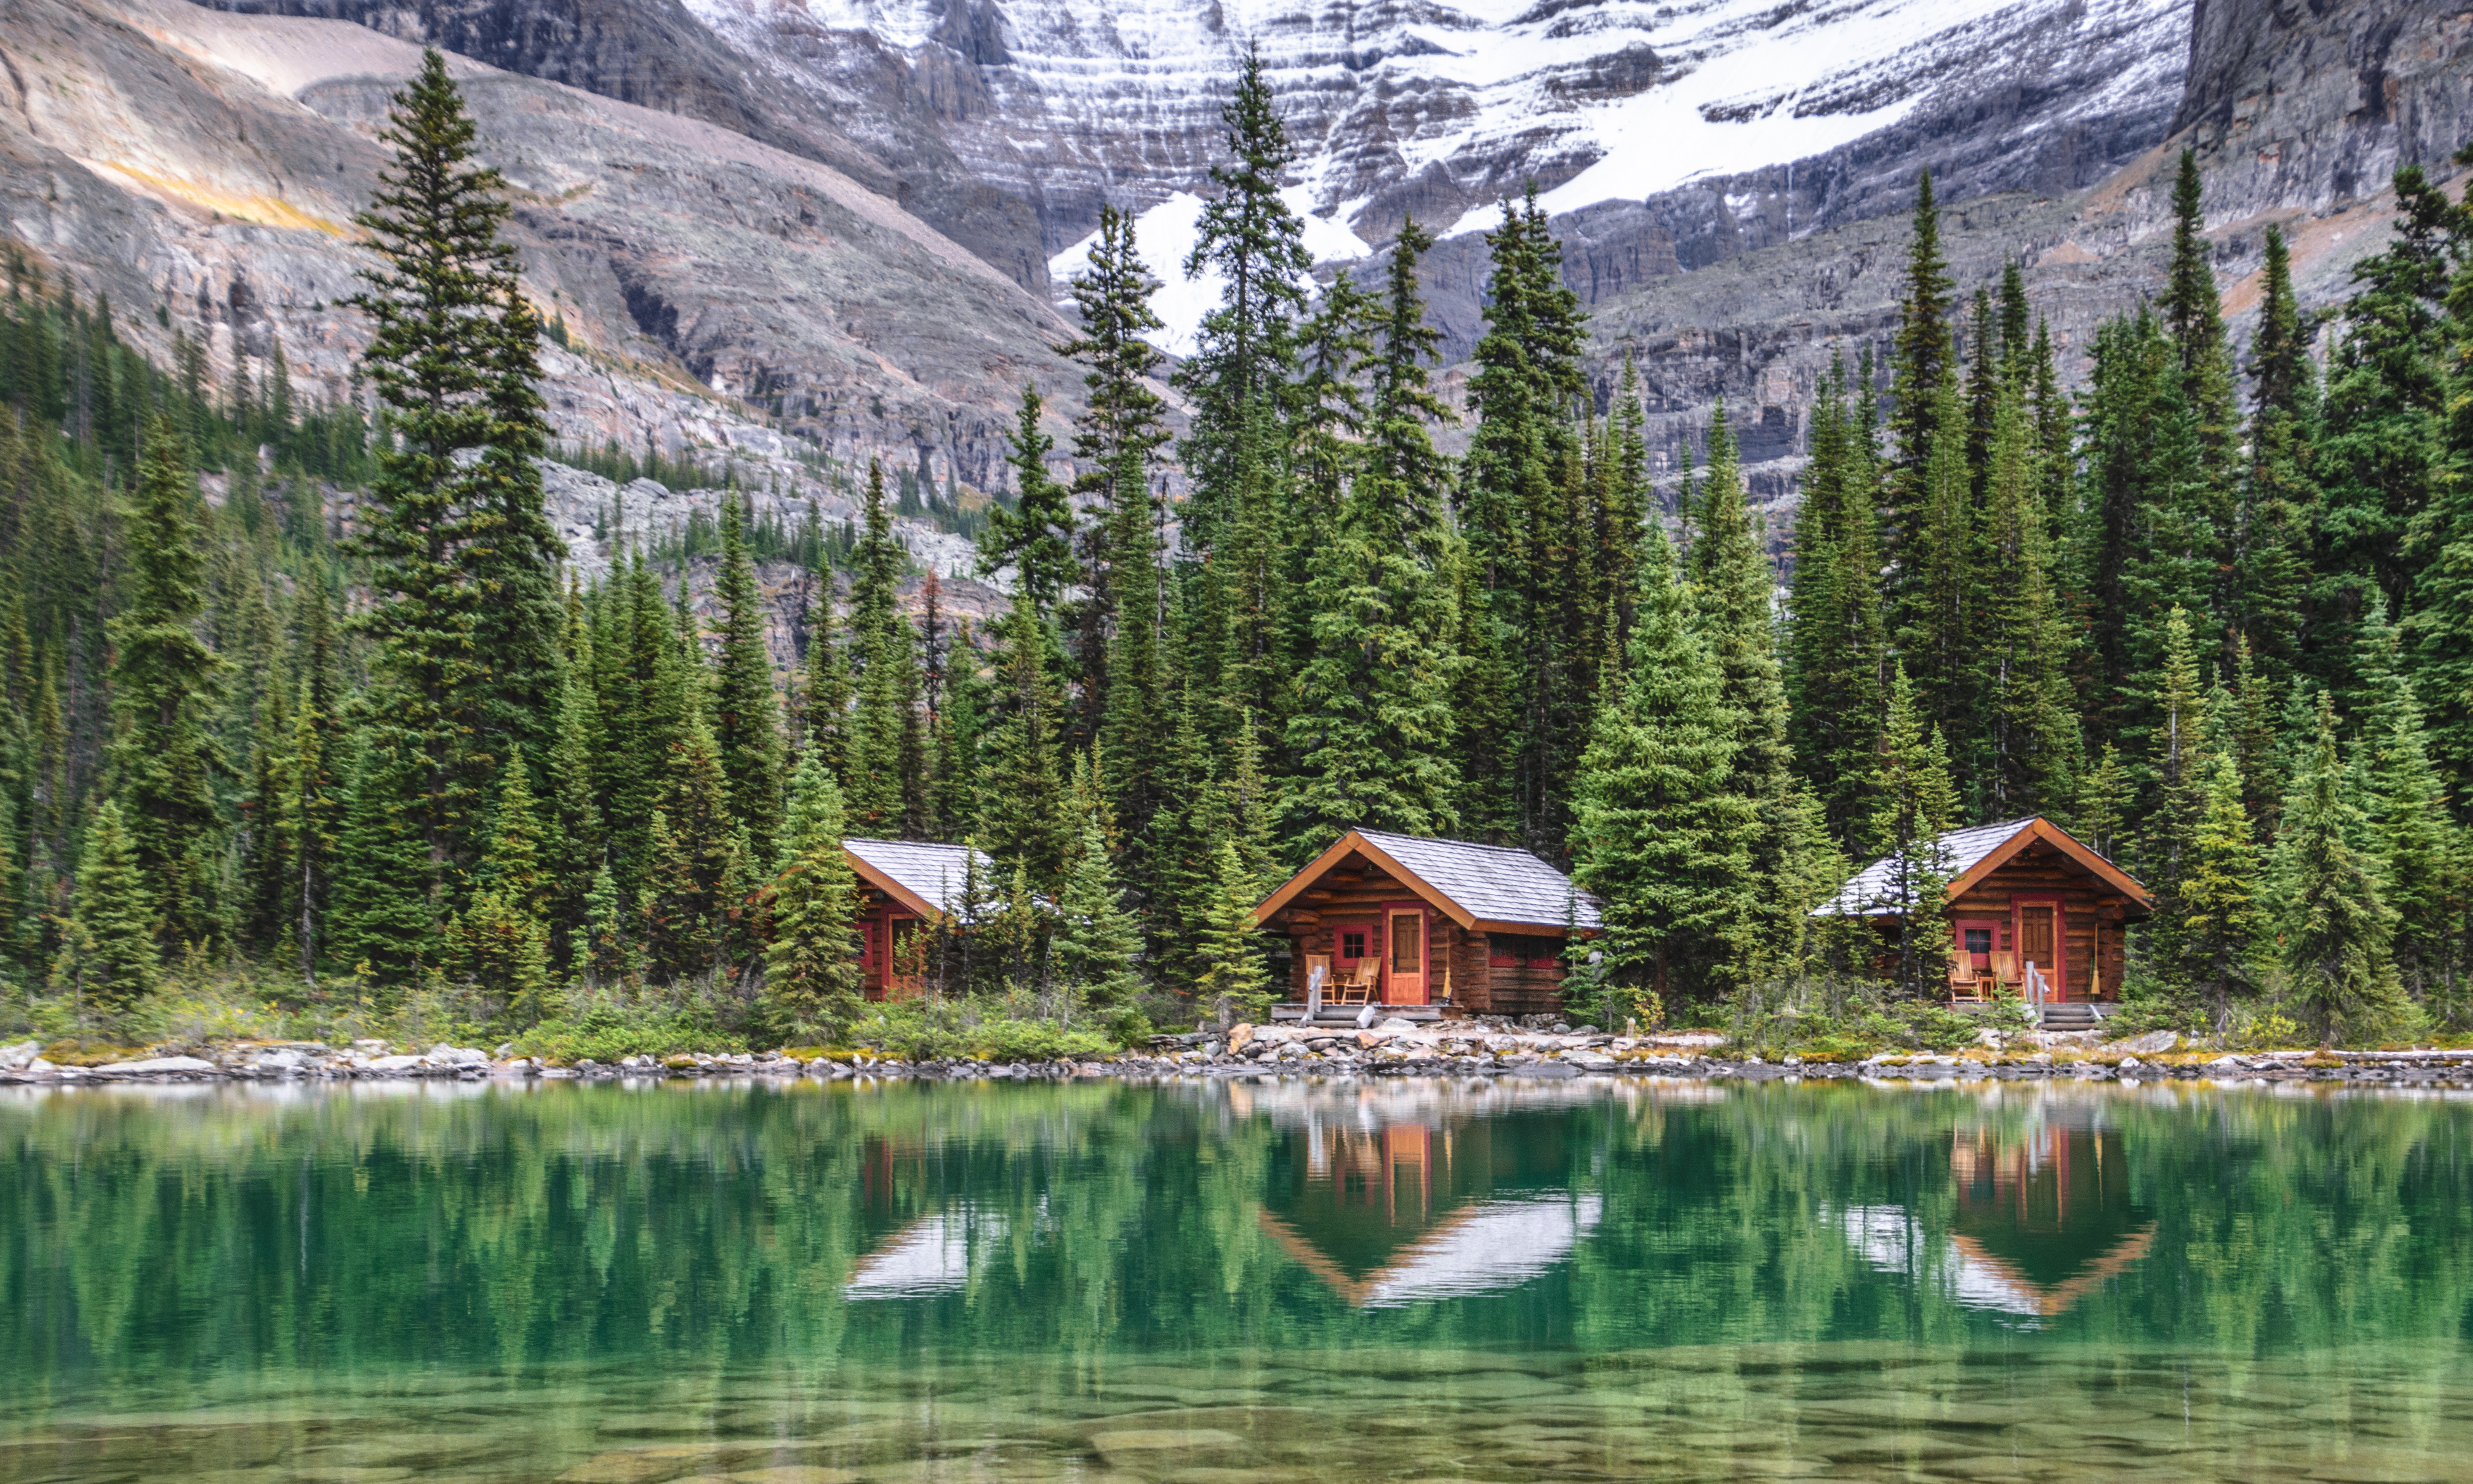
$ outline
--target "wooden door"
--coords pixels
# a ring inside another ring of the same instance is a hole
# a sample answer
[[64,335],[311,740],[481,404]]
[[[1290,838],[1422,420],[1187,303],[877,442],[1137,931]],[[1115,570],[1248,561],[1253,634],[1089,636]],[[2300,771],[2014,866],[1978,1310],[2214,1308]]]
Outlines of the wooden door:
[[1428,1003],[1429,924],[1425,908],[1421,905],[1386,908],[1384,1003],[1396,1005],[1423,1005]]
[[2047,984],[2045,998],[2049,1001],[2065,1000],[2067,979],[2059,929],[2059,903],[2049,901],[2023,901],[2015,903],[2017,950],[2022,977],[2027,965],[2032,964]]

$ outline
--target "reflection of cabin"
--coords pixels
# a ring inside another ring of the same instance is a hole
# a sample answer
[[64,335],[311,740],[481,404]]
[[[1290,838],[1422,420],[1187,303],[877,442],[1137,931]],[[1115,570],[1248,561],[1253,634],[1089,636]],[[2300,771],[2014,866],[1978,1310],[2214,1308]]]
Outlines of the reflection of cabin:
[[1293,941],[1289,991],[1298,1002],[1307,999],[1309,970],[1324,969],[1326,1002],[1419,1006],[1448,1004],[1481,1013],[1514,1014],[1559,1010],[1567,932],[1594,938],[1599,928],[1597,903],[1560,873],[1527,850],[1353,829],[1262,902],[1255,912],[1256,924],[1286,931]]
[[[1945,878],[1952,937],[1952,998],[1963,1000],[2028,994],[2030,965],[2046,1003],[2117,1000],[2123,969],[2125,928],[2151,913],[2151,898],[2145,888],[2099,853],[2046,819],[2030,818],[1974,826],[1940,836],[1938,871]],[[1872,863],[1813,915],[1859,914],[1887,929],[1905,915],[1895,857]]]
[[[844,839],[845,857],[858,877],[860,893],[857,915],[864,989],[869,999],[901,998],[916,990],[899,974],[902,953],[915,934],[942,923],[948,913],[961,911],[972,853],[966,846],[906,841]],[[992,893],[997,883],[992,860],[982,852],[975,855],[979,890]]]

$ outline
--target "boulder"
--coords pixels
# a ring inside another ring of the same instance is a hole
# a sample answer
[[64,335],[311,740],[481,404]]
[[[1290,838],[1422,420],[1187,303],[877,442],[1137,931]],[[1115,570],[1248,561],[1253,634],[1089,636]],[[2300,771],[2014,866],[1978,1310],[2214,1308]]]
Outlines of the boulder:
[[486,1065],[490,1057],[476,1048],[462,1048],[441,1043],[431,1047],[427,1054],[428,1060],[437,1065],[463,1066]]
[[2179,1034],[2169,1030],[2157,1030],[2125,1040],[2112,1041],[2109,1048],[2136,1055],[2151,1055],[2173,1051],[2179,1041]]
[[420,1056],[404,1055],[372,1057],[365,1065],[365,1070],[380,1073],[398,1073],[418,1070],[425,1065],[425,1059]]
[[0,1047],[0,1070],[27,1070],[40,1056],[41,1044],[38,1041],[29,1041]]
[[1397,1034],[1405,1032],[1414,1032],[1417,1028],[1416,1023],[1399,1016],[1382,1018],[1374,1028],[1379,1031],[1388,1034]]
[[214,1074],[221,1070],[212,1063],[196,1057],[173,1056],[108,1064],[95,1070],[126,1075]]

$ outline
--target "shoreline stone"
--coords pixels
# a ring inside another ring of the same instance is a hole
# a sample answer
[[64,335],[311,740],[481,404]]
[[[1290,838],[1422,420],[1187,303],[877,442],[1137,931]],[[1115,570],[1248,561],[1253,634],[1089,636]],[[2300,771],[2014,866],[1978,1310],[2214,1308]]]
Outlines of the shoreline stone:
[[2042,1081],[2249,1085],[2337,1083],[2372,1088],[2473,1089],[2473,1051],[2179,1051],[2179,1038],[2161,1032],[2098,1045],[2026,1038],[2018,1046],[1980,1045],[1958,1053],[1889,1053],[1852,1064],[1717,1056],[1715,1035],[1629,1036],[1565,1026],[1471,1020],[1354,1028],[1273,1024],[1157,1036],[1139,1050],[1045,1062],[980,1062],[961,1057],[909,1061],[864,1051],[804,1060],[783,1052],[627,1056],[611,1065],[585,1060],[564,1067],[440,1042],[418,1054],[365,1041],[342,1049],[297,1041],[242,1043],[190,1055],[188,1047],[93,1066],[55,1065],[33,1041],[0,1047],[0,1086],[81,1086],[98,1083],[316,1082],[428,1080],[734,1081],[884,1083],[901,1081],[1055,1081],[1102,1078],[1144,1082],[1214,1079],[1435,1077],[1573,1080],[1587,1077],[1732,1082],[1856,1080],[1873,1084]]

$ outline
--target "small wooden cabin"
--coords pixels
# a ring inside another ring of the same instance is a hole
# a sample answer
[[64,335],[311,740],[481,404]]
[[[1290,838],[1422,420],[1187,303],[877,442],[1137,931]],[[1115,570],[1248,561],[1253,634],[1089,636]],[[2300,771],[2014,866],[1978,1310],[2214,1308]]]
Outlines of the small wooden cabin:
[[[846,858],[858,878],[860,893],[857,913],[864,992],[869,999],[904,998],[918,991],[896,972],[901,951],[914,932],[934,927],[961,907],[974,854],[968,847],[925,842],[846,839],[842,842]],[[998,881],[994,863],[984,852],[975,852],[977,878],[983,891],[995,891]]]
[[1560,1010],[1567,932],[1594,938],[1599,929],[1597,902],[1561,873],[1525,850],[1353,829],[1258,906],[1256,925],[1287,932],[1293,943],[1288,989],[1295,1002],[1307,999],[1309,965],[1329,969],[1328,983],[1346,983],[1371,965],[1377,1003],[1398,1006],[1447,1005],[1476,1013],[1521,1014]]
[[[2035,817],[1973,826],[1940,836],[1938,872],[1946,877],[1955,977],[1973,981],[1974,997],[2023,993],[2029,964],[2047,987],[2046,1003],[2117,1001],[2124,968],[2125,927],[2151,915],[2151,894],[2113,863],[2047,819]],[[1895,856],[1873,862],[1813,915],[1859,915],[1888,926],[1905,917]]]

